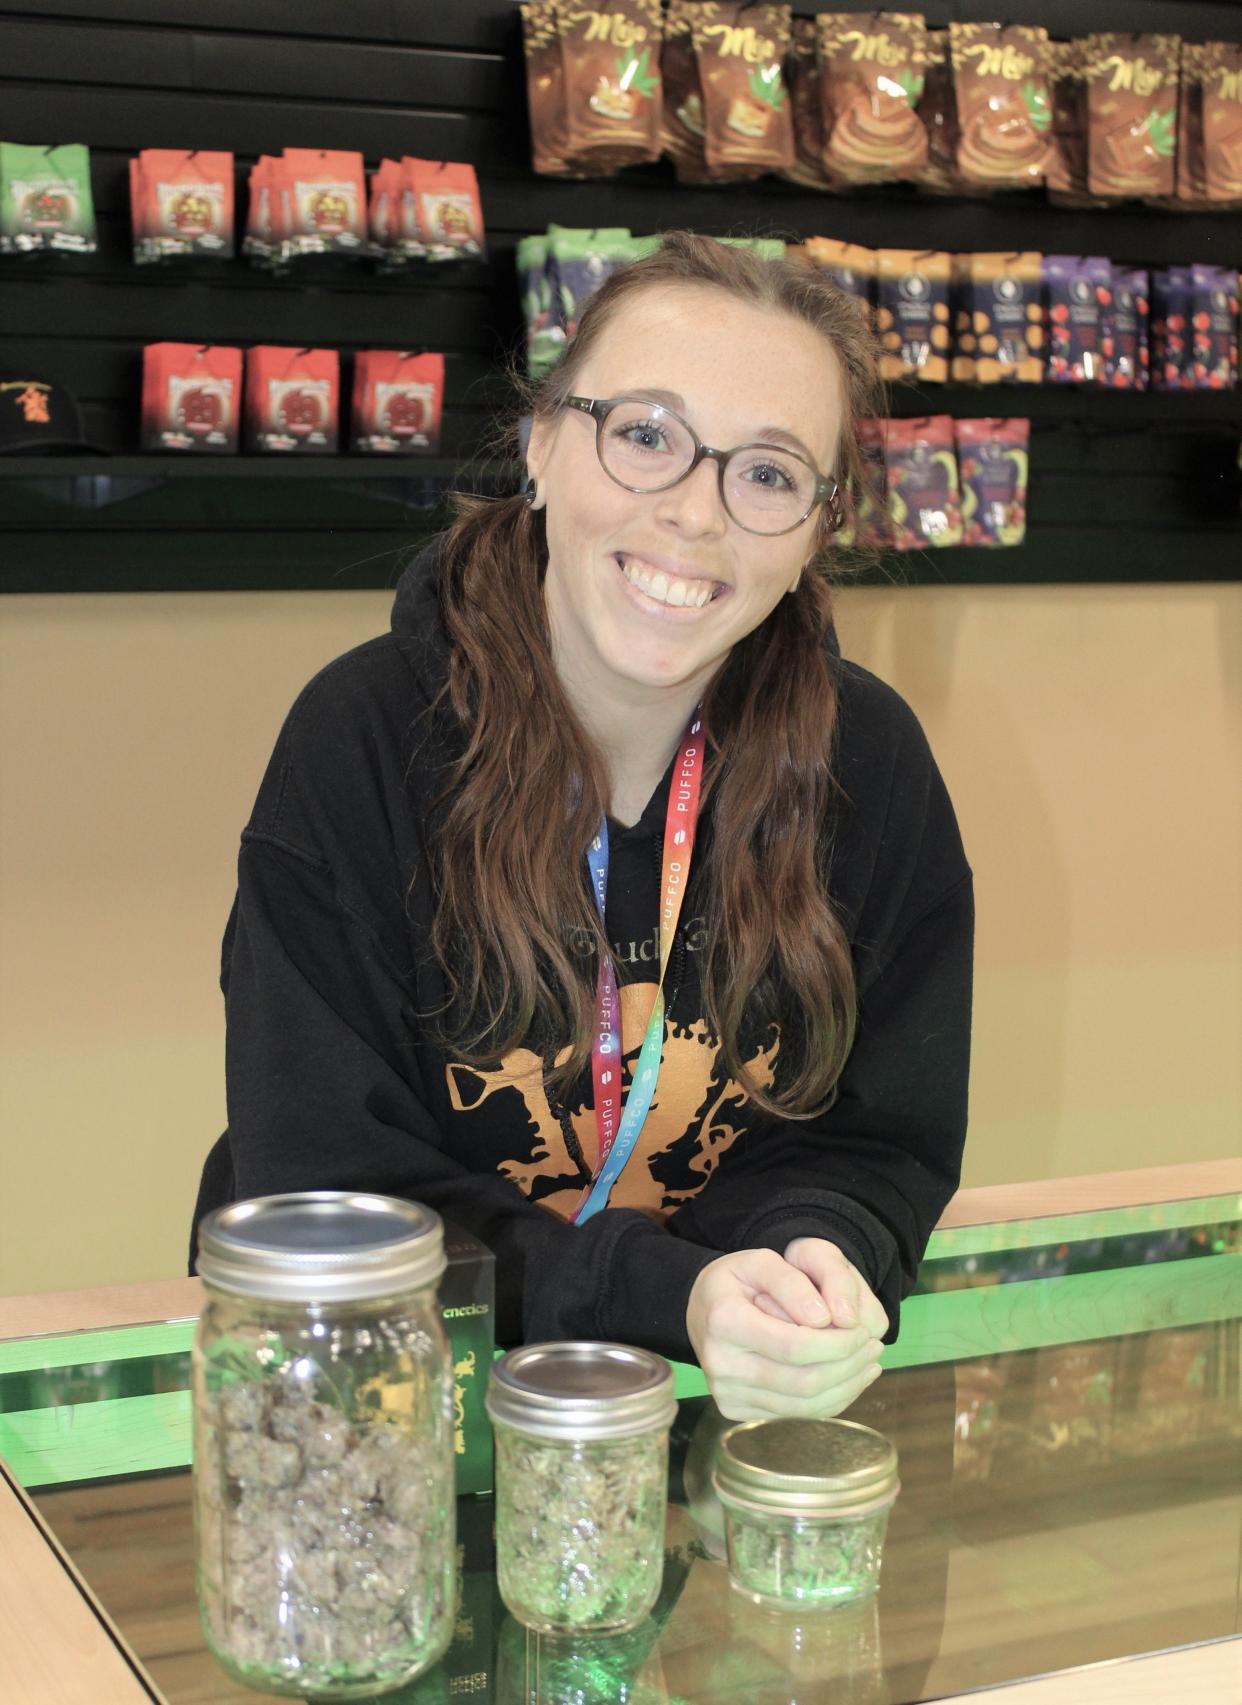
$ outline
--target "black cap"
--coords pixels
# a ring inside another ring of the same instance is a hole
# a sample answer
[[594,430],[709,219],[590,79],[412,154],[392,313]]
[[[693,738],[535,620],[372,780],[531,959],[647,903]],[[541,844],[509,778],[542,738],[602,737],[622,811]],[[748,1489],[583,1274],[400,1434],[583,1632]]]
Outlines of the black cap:
[[58,451],[82,451],[107,454],[102,448],[86,439],[80,407],[75,397],[62,386],[24,373],[0,372],[0,455],[23,454]]

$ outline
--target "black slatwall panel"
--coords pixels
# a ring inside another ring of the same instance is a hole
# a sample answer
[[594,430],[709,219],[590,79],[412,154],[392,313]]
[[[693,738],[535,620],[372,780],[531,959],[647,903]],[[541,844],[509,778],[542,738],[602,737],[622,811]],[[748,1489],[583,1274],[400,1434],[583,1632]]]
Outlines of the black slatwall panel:
[[[1134,205],[1102,213],[1055,210],[1040,195],[932,202],[896,185],[846,199],[776,182],[683,190],[666,162],[587,185],[532,175],[517,6],[502,0],[62,0],[16,5],[0,0],[0,136],[9,141],[89,144],[101,248],[94,257],[17,257],[0,261],[0,369],[22,366],[67,384],[82,400],[91,432],[115,454],[86,467],[80,459],[0,464],[0,590],[380,586],[394,581],[403,551],[438,523],[444,483],[480,459],[508,395],[500,366],[522,339],[512,256],[517,238],[552,221],[573,225],[627,224],[638,233],[682,223],[714,234],[833,235],[873,246],[1102,252],[1137,265],[1242,261],[1242,219],[1160,213]],[[885,572],[902,581],[1235,579],[1242,568],[1236,461],[1242,393],[1134,396],[1013,387],[993,391],[931,386],[894,391],[894,413],[1025,414],[1033,420],[1029,543],[1015,551],[959,550],[893,560]],[[472,160],[480,178],[491,259],[389,280],[341,261],[274,280],[241,261],[136,269],[131,260],[127,162],[141,147],[230,148],[237,157],[240,222],[249,167],[258,154],[297,145],[361,149],[371,169],[384,154]],[[163,339],[210,342],[437,348],[447,356],[443,461],[388,465],[360,457],[273,467],[271,459],[145,459],[137,454],[142,344]],[[1089,29],[1176,30],[1193,39],[1242,39],[1242,4],[1221,0],[1025,0],[1012,14],[1063,37]],[[995,17],[991,0],[924,6],[929,23]]]

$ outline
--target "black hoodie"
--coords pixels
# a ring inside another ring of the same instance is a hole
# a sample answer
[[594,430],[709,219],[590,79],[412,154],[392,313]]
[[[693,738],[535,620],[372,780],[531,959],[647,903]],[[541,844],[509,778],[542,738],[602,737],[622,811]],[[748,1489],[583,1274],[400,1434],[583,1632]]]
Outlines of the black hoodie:
[[[445,985],[429,951],[431,900],[422,855],[437,796],[461,738],[446,707],[428,715],[448,668],[432,549],[403,574],[390,631],[328,664],[300,694],[284,724],[240,845],[237,894],[223,940],[228,1127],[205,1163],[192,1236],[204,1211],[235,1199],[297,1189],[360,1188],[421,1200],[480,1237],[497,1255],[497,1336],[502,1343],[571,1338],[620,1340],[689,1360],[684,1316],[693,1279],[719,1253],[760,1246],[781,1251],[797,1235],[825,1237],[844,1251],[888,1310],[890,1342],[932,1228],[957,1185],[966,1123],[973,923],[972,881],[948,795],[915,715],[894,691],[863,668],[838,660],[839,710],[832,769],[846,796],[825,828],[831,844],[831,896],[851,943],[859,1002],[857,1035],[831,1109],[809,1122],[761,1116],[726,1072],[704,1016],[697,968],[703,933],[693,869],[669,968],[663,1070],[642,1136],[604,1211],[578,1227],[566,1219],[588,1178],[595,1148],[590,1073],[563,1102],[550,1102],[533,1054],[520,1053],[492,1072],[466,1067],[445,1052],[420,1016],[443,1006]],[[635,826],[612,825],[606,924],[618,963],[627,1067],[632,1067],[654,996],[659,871],[670,769]],[[743,1042],[750,1070],[771,1083],[779,1051],[779,1026]]]

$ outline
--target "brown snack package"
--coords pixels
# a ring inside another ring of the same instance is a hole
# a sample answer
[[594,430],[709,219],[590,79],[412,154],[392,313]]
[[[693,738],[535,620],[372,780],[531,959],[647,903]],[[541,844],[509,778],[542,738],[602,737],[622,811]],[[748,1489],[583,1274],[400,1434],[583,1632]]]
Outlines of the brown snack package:
[[1175,153],[1177,120],[1179,39],[1176,35],[1138,35],[1099,32],[1086,38],[1088,97],[1088,188],[1092,194],[1112,199],[1172,195],[1175,185]]
[[1242,44],[1236,42],[1204,44],[1202,127],[1205,192],[1211,204],[1242,203]]
[[1206,204],[1203,145],[1204,61],[1205,45],[1181,41],[1179,60],[1179,91],[1176,142],[1175,189],[1173,198],[1150,198],[1154,204],[1180,210],[1201,207]]
[[663,95],[660,137],[662,151],[672,159],[678,180],[685,183],[700,183],[711,181],[705,157],[702,92],[697,59],[692,40],[692,23],[695,15],[712,9],[689,0],[671,0],[665,17],[661,64]]
[[791,39],[791,8],[789,4],[724,4],[700,9],[709,16],[693,19],[692,34],[703,89],[704,143],[708,169],[715,178],[733,180],[755,177],[767,172],[787,172],[795,163],[792,114],[782,70]]
[[[971,254],[955,258],[963,268],[955,280],[955,353],[952,371],[954,380],[971,379],[984,385],[1006,381],[1041,383],[1044,377],[1045,341],[1041,295],[1042,255],[1037,252]],[[973,372],[964,372],[958,351],[973,364]]]
[[926,131],[928,140],[927,164],[916,173],[916,180],[924,189],[937,194],[962,194],[963,186],[958,176],[956,162],[958,138],[957,110],[948,29],[927,29],[925,37],[925,74],[922,94],[916,108],[917,117]]
[[923,91],[927,33],[921,14],[881,13],[821,13],[815,19],[820,66],[825,166],[830,174],[848,183],[869,183],[916,178],[928,165],[928,134],[916,110]]
[[1045,176],[1050,201],[1055,205],[1076,208],[1101,207],[1108,203],[1089,194],[1087,169],[1088,117],[1085,41],[1077,39],[1049,42],[1049,79],[1052,121],[1052,143]]
[[912,377],[931,382],[945,382],[949,376],[950,325],[949,292],[951,257],[946,251],[879,250],[877,256],[877,292],[876,325],[881,345],[880,372],[883,379]]
[[661,109],[660,55],[662,28],[660,0],[611,0],[610,12],[573,9],[563,0],[554,0],[553,9],[561,45],[567,137],[566,152],[570,163],[594,171],[617,170],[626,165],[657,160],[661,146]]
[[555,11],[552,0],[527,0],[520,7],[523,32],[532,145],[532,168],[538,175],[565,175],[568,171],[563,68]]
[[815,21],[808,17],[793,18],[790,51],[786,63],[786,80],[789,94],[794,132],[794,165],[781,175],[805,187],[828,189],[836,188],[836,181],[826,171],[823,159],[823,128]]
[[1048,77],[1048,36],[1041,27],[950,23],[950,35],[959,128],[957,164],[961,178],[971,184],[1020,187],[1041,184],[1053,152],[1051,108]]

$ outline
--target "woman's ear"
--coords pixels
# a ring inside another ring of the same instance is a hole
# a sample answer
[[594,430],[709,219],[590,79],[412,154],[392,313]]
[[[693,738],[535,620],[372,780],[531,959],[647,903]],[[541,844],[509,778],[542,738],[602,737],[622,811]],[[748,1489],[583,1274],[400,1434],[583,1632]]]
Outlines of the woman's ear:
[[543,508],[546,502],[546,496],[542,488],[542,476],[546,463],[549,448],[550,424],[537,418],[532,424],[526,450],[526,470],[533,492],[530,502],[531,509]]

